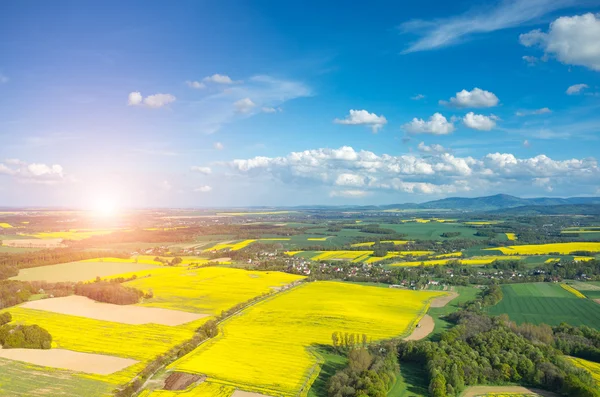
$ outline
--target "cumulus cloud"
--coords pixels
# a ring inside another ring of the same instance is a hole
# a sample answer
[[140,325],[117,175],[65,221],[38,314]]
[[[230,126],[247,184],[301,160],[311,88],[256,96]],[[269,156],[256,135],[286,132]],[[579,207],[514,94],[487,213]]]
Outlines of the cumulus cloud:
[[484,108],[497,106],[499,102],[498,97],[493,93],[476,87],[471,92],[464,89],[461,91],[456,93],[455,97],[451,97],[449,101],[440,100],[439,103],[445,105],[458,108]]
[[574,0],[504,0],[497,3],[495,7],[487,5],[476,9],[470,10],[464,14],[441,19],[429,20],[416,19],[405,22],[399,26],[401,32],[419,35],[419,39],[411,44],[403,53],[432,50],[458,44],[465,41],[469,37],[473,35],[488,33],[518,26],[541,17],[551,12],[573,5]]
[[191,88],[198,89],[202,89],[206,88],[206,85],[204,83],[197,81],[186,81],[186,85]]
[[235,83],[229,76],[225,75],[217,74],[213,74],[212,76],[208,76],[203,79],[203,82],[207,82],[212,83],[229,85]]
[[168,94],[161,94],[161,93],[148,96],[144,98],[140,92],[131,92],[128,96],[128,106],[139,106],[143,105],[150,108],[159,108],[164,106],[175,101],[176,99],[174,95]]
[[224,149],[224,145],[220,142],[215,142],[213,145],[213,147],[217,150],[222,150]]
[[283,111],[280,107],[274,108],[276,107],[262,107],[262,109],[261,109],[263,113],[272,113],[281,112]]
[[452,133],[455,129],[454,123],[448,121],[441,113],[435,113],[426,121],[422,119],[415,118],[410,122],[403,125],[402,128],[407,132],[411,134],[423,134],[444,135]]
[[62,166],[57,164],[49,165],[41,163],[29,163],[15,159],[9,159],[0,164],[0,175],[9,175],[21,182],[47,184],[54,184],[66,181],[67,180]]
[[420,100],[425,98],[425,95],[421,94],[418,94],[410,98],[413,100]]
[[365,178],[359,175],[348,173],[344,173],[339,175],[336,179],[335,184],[339,186],[349,186],[360,187],[365,185]]
[[496,121],[497,117],[493,115],[488,116],[477,114],[473,112],[469,112],[464,116],[462,120],[464,125],[469,128],[478,130],[483,131],[488,131],[492,129],[496,126]]
[[257,105],[249,98],[244,98],[234,102],[234,107],[237,113],[248,113]]
[[334,190],[330,192],[330,197],[334,197],[355,198],[361,198],[369,195],[369,192],[364,190],[351,189],[349,190]]
[[568,95],[575,95],[579,94],[585,89],[589,88],[587,84],[574,84],[576,85],[572,85],[567,88],[566,93]]
[[212,169],[210,167],[202,166],[192,166],[191,169],[191,171],[200,173],[205,175],[209,175],[212,173]]
[[423,153],[444,153],[449,151],[445,148],[441,145],[437,144],[426,145],[424,142],[420,142],[417,147],[418,150]]
[[348,116],[343,119],[335,119],[334,122],[338,124],[353,125],[365,125],[370,127],[375,134],[379,129],[383,128],[384,125],[387,124],[387,119],[383,115],[379,116],[374,113],[370,113],[365,110],[355,110],[351,109]]
[[331,188],[336,192],[343,191],[340,187],[370,192],[379,191],[399,191],[427,195],[482,191],[491,188],[505,190],[512,188],[520,189],[523,185],[534,186],[549,177],[556,192],[557,186],[568,187],[566,191],[577,186],[584,191],[597,187],[600,182],[600,169],[596,160],[591,158],[556,160],[544,155],[527,158],[519,158],[509,153],[491,153],[480,158],[455,156],[436,147],[419,144],[422,155],[407,154],[395,156],[386,154],[379,155],[369,151],[358,151],[346,146],[336,149],[324,148],[291,153],[281,157],[256,157],[248,159],[238,159],[225,163],[235,174],[258,178],[274,179],[286,184],[320,185]]
[[537,115],[548,114],[552,113],[552,110],[547,107],[531,110],[521,110],[516,112],[515,115],[521,117],[531,115]]
[[201,186],[194,189],[194,192],[198,192],[205,193],[211,192],[213,190],[211,186],[205,185],[203,186]]
[[600,72],[600,14],[587,13],[583,15],[578,15],[570,17],[566,16],[561,17],[552,22],[547,33],[537,29],[520,35],[519,38],[521,44],[527,47],[537,46],[541,48],[546,55],[553,56],[559,61],[565,64],[583,66]]

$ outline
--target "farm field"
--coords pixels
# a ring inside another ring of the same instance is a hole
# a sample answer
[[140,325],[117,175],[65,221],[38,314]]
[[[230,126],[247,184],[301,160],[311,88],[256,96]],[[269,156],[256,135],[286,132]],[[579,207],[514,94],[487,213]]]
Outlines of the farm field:
[[227,242],[219,243],[213,246],[203,249],[203,252],[227,250],[236,251],[244,248],[257,240],[248,239],[250,240],[244,240],[236,242]]
[[118,260],[118,258],[110,259],[104,261],[96,260],[89,260],[74,262],[24,269],[20,270],[18,275],[11,278],[13,280],[29,281],[44,280],[50,282],[65,282],[70,281],[75,282],[91,280],[98,276],[102,278],[118,274],[138,271],[155,269],[160,266],[151,264],[135,263],[131,260]]
[[569,285],[590,299],[600,299],[600,282],[591,282],[569,281]]
[[567,255],[573,252],[580,251],[600,252],[600,242],[569,242],[567,243],[557,243],[533,245],[523,245],[491,248],[484,249],[487,251],[500,251],[506,255],[546,255],[554,253]]
[[0,228],[3,229],[9,229],[14,227],[11,224],[3,222],[0,222]]
[[506,313],[511,320],[520,324],[526,322],[536,324],[545,323],[551,325],[559,325],[562,321],[575,326],[586,325],[600,330],[600,305],[588,299],[581,299],[557,284],[543,283],[526,283],[522,284],[502,285],[503,298],[498,304],[488,309],[489,314],[496,315]]
[[512,260],[520,260],[524,258],[516,256],[481,256],[483,257],[463,258],[452,258],[432,260],[414,261],[399,262],[390,264],[389,266],[400,267],[430,266],[441,265],[446,265],[450,263],[457,262],[463,265],[469,265],[480,266],[490,264],[495,261]]
[[138,279],[123,284],[145,291],[153,289],[154,297],[143,302],[141,306],[155,307],[215,315],[240,303],[245,302],[255,297],[272,292],[276,289],[305,278],[301,276],[278,272],[247,271],[238,269],[218,267],[208,267],[188,270],[182,267],[163,267],[163,268],[134,272],[119,276],[128,277],[136,273]]
[[506,236],[509,241],[513,241],[517,240],[517,237],[515,233],[505,233]]
[[73,230],[57,232],[44,232],[28,234],[25,235],[39,239],[55,239],[74,240],[76,241],[86,239],[90,237],[110,234],[117,231],[121,231],[123,230],[111,229],[100,229],[96,230]]
[[223,333],[172,364],[169,368],[184,372],[207,374],[210,382],[236,385],[243,389],[273,395],[294,395],[310,385],[318,373],[318,359],[308,348],[316,344],[331,344],[331,335],[334,331],[366,334],[375,340],[407,334],[425,313],[431,299],[442,294],[438,292],[412,291],[380,288],[334,282],[314,282],[300,286],[253,306],[222,324]]
[[433,251],[402,251],[388,252],[386,256],[382,257],[376,257],[371,255],[375,252],[371,250],[338,250],[334,251],[289,251],[285,253],[289,255],[301,257],[317,261],[328,260],[350,261],[356,263],[362,262],[367,263],[372,263],[397,257],[410,255],[416,257],[428,255],[433,253]]
[[180,391],[158,390],[153,391],[149,390],[144,391],[137,397],[229,397],[233,395],[236,389],[232,386],[208,382],[205,381],[196,386],[192,386],[185,390]]
[[380,223],[380,227],[386,229],[391,229],[397,232],[407,234],[406,239],[411,240],[415,240],[419,239],[426,240],[433,240],[444,239],[440,234],[458,232],[461,234],[455,238],[484,239],[484,237],[476,236],[477,230],[476,228],[466,226],[460,223],[432,222],[425,223],[409,222],[411,223],[394,224]]
[[92,396],[97,397],[108,397],[112,395],[111,391],[115,388],[114,384],[95,379],[89,379],[83,376],[67,371],[38,366],[17,361],[0,358],[0,396],[15,397],[47,397],[51,396],[72,397]]
[[594,380],[600,388],[600,363],[595,362],[583,359],[574,357],[569,357],[569,360],[575,365],[580,368],[587,370],[591,375]]

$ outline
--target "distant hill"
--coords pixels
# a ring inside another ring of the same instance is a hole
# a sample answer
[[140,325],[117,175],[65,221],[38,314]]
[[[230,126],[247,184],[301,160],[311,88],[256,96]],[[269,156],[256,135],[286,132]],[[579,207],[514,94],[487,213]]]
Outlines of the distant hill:
[[491,211],[519,207],[542,206],[586,205],[600,205],[600,197],[549,198],[545,197],[537,198],[521,198],[504,194],[497,194],[499,195],[471,198],[454,197],[417,204],[405,204],[384,206],[388,209],[396,208],[401,209],[446,209],[472,211]]
[[562,205],[537,205],[523,206],[511,208],[507,208],[490,211],[490,213],[494,213],[510,215],[596,215],[600,215],[600,204],[566,204]]

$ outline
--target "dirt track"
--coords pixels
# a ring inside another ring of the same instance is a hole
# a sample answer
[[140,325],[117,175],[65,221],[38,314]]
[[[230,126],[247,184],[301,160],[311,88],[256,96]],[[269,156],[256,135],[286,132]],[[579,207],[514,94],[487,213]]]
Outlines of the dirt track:
[[419,323],[419,327],[416,327],[411,334],[403,339],[407,341],[414,340],[419,340],[423,339],[429,335],[433,331],[435,326],[433,318],[429,315],[426,314]]
[[445,295],[437,298],[432,301],[430,305],[431,308],[438,308],[446,306],[448,303],[460,295],[456,292],[452,291],[450,292],[449,292]]
[[84,353],[60,349],[50,349],[46,350],[32,349],[0,349],[0,357],[48,367],[65,369],[93,374],[108,375],[117,372],[138,362],[136,360],[118,357],[96,354]]

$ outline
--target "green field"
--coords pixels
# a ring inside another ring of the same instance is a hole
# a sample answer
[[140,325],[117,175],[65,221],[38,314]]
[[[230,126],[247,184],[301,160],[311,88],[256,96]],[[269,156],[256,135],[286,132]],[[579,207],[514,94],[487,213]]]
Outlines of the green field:
[[400,373],[397,377],[396,382],[388,393],[388,397],[424,397],[429,396],[427,380],[428,376],[426,368],[417,364],[401,362],[400,365],[401,369]]
[[443,307],[439,308],[429,308],[428,314],[434,319],[435,327],[433,332],[429,335],[429,339],[434,340],[438,340],[441,333],[453,326],[453,324],[443,319],[443,317],[461,309],[462,304],[475,299],[481,290],[477,288],[469,286],[461,287],[459,286],[454,289],[459,295]]
[[457,223],[447,223],[433,222],[425,223],[407,222],[409,223],[397,224],[391,224],[381,223],[380,228],[391,229],[399,233],[402,233],[407,235],[406,239],[411,240],[419,239],[426,240],[445,239],[440,235],[443,233],[460,232],[461,234],[454,238],[462,238],[485,239],[484,237],[475,236],[477,229]]
[[575,281],[577,282],[568,282],[568,284],[575,288],[583,294],[590,299],[600,299],[600,282],[596,281],[597,282],[581,282]]
[[101,381],[85,378],[67,371],[52,369],[0,358],[0,396],[9,397],[52,397],[56,396],[65,397],[74,397],[93,396],[98,397],[111,396],[115,385]]
[[30,281],[43,280],[50,282],[65,282],[70,281],[74,282],[91,280],[97,277],[106,277],[112,275],[156,268],[161,267],[156,265],[132,263],[96,262],[70,262],[61,264],[25,269],[21,269],[18,276],[10,278],[12,280]]
[[586,325],[600,330],[600,305],[588,299],[578,298],[558,285],[549,283],[528,283],[524,284],[502,285],[503,297],[502,301],[488,310],[489,314],[493,315],[508,314],[510,319],[520,324],[525,322],[536,324],[545,323],[551,325],[558,325],[563,322],[576,326]]

